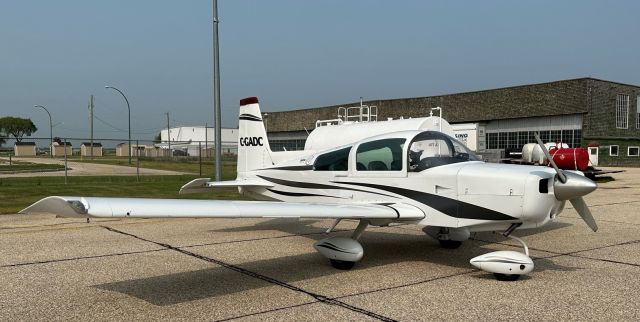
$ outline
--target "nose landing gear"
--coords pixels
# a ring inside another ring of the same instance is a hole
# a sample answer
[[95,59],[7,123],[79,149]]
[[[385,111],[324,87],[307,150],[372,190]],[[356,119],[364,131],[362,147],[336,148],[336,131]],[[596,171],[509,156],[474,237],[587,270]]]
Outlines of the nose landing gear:
[[524,248],[524,253],[513,251],[498,251],[478,256],[470,260],[471,264],[476,267],[487,272],[493,273],[496,278],[501,281],[514,281],[518,279],[523,275],[530,273],[534,269],[534,264],[532,260],[529,256],[529,251],[527,246],[523,240],[517,237],[508,234],[508,237],[521,243]]

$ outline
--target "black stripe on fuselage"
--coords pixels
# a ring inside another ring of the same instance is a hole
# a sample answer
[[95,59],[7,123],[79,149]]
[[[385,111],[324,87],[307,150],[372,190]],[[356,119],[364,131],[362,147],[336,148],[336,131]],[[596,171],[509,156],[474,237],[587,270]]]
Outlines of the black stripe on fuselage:
[[314,183],[304,182],[291,181],[282,179],[271,178],[259,175],[256,176],[260,178],[270,182],[286,186],[298,188],[315,189],[321,189],[344,190],[355,191],[368,193],[386,196],[388,197],[397,198],[397,197],[390,195],[377,192],[364,190],[338,186]]
[[338,196],[321,195],[317,194],[303,193],[289,192],[281,191],[269,188],[267,188],[267,190],[280,195],[290,196],[297,197],[320,197],[339,198],[343,198]]
[[355,182],[340,182],[338,183],[346,184],[369,187],[397,194],[419,202],[439,211],[449,216],[457,218],[485,220],[513,220],[517,218],[486,208],[457,200],[424,192],[396,187],[374,184]]

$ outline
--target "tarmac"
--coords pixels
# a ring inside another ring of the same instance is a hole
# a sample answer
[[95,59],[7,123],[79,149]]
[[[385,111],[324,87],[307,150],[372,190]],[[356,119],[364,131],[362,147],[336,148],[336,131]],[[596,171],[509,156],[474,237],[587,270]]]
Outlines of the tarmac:
[[[443,249],[414,225],[367,229],[361,239],[366,255],[351,271],[338,271],[311,247],[315,241],[326,237],[324,230],[330,225],[330,221],[262,219],[93,220],[89,223],[79,219],[57,219],[52,216],[0,215],[0,320],[229,320],[252,321],[309,320],[402,320],[578,320],[639,321],[640,315],[640,169],[628,169],[625,173],[612,174],[616,180],[599,184],[599,189],[585,198],[598,222],[599,230],[593,233],[569,205],[555,222],[541,229],[516,231],[529,245],[536,269],[516,282],[499,282],[490,274],[475,269],[468,262],[472,257],[495,250],[521,250],[520,246],[498,234],[478,233],[456,250]],[[356,223],[342,222],[334,235],[348,235]]]
[[[179,175],[186,174],[183,172],[142,168],[136,169],[134,160],[133,167],[115,165],[81,162],[67,161],[67,176],[101,176],[105,175],[112,176],[135,176],[138,170],[140,175]],[[5,177],[22,177],[45,176],[65,176],[64,170],[60,171],[40,172],[8,173],[0,174],[0,178]],[[65,165],[64,160],[60,159],[34,158],[17,158],[13,157],[14,161],[18,161],[45,164],[52,164]]]

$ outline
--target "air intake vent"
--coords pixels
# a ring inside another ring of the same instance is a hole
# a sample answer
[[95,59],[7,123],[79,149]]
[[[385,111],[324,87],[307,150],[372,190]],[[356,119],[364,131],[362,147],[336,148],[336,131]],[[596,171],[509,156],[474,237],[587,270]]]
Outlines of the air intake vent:
[[548,185],[549,179],[541,179],[539,182],[539,192],[545,194],[549,192],[548,189]]

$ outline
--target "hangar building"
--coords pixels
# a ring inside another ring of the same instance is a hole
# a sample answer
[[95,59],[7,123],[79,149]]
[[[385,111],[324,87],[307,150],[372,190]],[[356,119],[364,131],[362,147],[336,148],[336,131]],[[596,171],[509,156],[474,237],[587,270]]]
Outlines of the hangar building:
[[[519,150],[524,144],[536,142],[532,133],[539,131],[544,142],[562,142],[574,147],[588,147],[592,162],[596,165],[607,166],[640,166],[640,86],[620,83],[592,78],[574,79],[470,92],[424,97],[364,101],[365,106],[378,107],[373,110],[378,121],[394,118],[427,117],[432,108],[441,107],[445,119],[454,126],[474,133],[477,138],[476,151],[487,152],[503,153],[505,149]],[[346,106],[359,106],[360,102],[338,105],[279,112],[267,112],[264,118],[272,150],[302,150],[309,131],[316,127],[316,120],[337,120],[339,107]]]

